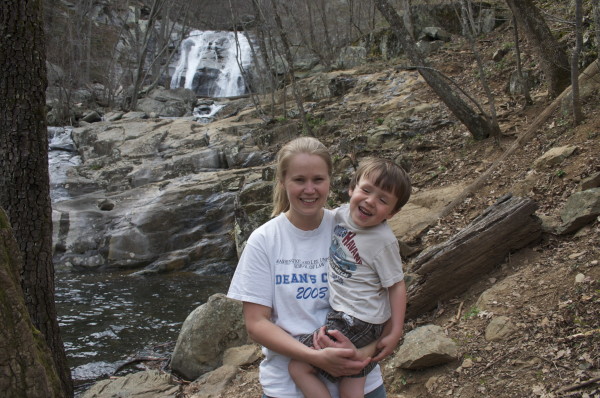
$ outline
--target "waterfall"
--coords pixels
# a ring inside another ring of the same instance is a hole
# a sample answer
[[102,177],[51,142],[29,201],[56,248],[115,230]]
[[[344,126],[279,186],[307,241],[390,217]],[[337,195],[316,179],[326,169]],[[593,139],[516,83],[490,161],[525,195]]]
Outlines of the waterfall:
[[82,160],[71,138],[72,127],[48,127],[49,152],[48,154],[50,183],[51,187],[50,192],[52,203],[69,198],[69,195],[65,185],[67,178],[67,173],[70,168],[81,164]]
[[228,97],[242,95],[247,91],[243,75],[240,70],[240,66],[246,71],[251,64],[251,56],[250,45],[247,38],[244,34],[237,33],[237,42],[235,32],[221,31],[202,31],[194,30],[181,44],[180,57],[171,80],[171,88],[185,87],[194,91],[198,96],[211,97]]

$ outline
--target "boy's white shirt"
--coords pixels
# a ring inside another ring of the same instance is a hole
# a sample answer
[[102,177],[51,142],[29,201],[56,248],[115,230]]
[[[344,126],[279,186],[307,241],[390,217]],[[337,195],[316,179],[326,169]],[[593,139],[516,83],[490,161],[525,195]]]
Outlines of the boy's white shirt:
[[391,317],[391,308],[387,288],[404,279],[398,241],[390,227],[385,221],[375,226],[367,228],[358,227],[352,220],[349,213],[349,207],[346,203],[335,211],[335,227],[333,238],[332,248],[337,248],[335,255],[330,254],[330,258],[338,258],[338,262],[332,261],[329,268],[330,304],[333,309],[343,312],[368,323],[377,324],[385,323]]
[[[322,325],[329,310],[327,275],[328,254],[334,222],[334,211],[326,210],[323,219],[318,229],[311,231],[305,231],[298,229],[291,224],[286,216],[282,214],[266,223],[253,232],[242,254],[228,292],[228,297],[238,300],[259,304],[272,308],[272,321],[293,336],[311,332]],[[265,357],[260,366],[260,381],[266,395],[284,398],[299,398],[304,397],[289,375],[288,368],[289,358],[263,347]],[[372,391],[383,384],[380,368],[378,367],[367,376],[365,392]],[[326,382],[333,397],[338,398],[337,385]]]

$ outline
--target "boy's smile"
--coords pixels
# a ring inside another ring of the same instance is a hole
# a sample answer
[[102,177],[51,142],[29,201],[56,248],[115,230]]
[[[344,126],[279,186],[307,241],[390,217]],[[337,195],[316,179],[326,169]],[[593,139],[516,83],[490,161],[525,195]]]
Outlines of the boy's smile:
[[396,213],[393,210],[397,200],[394,194],[386,191],[374,185],[369,177],[362,177],[358,182],[355,188],[349,190],[350,198],[349,206],[351,218],[356,225],[363,228],[367,228],[377,225],[390,218]]

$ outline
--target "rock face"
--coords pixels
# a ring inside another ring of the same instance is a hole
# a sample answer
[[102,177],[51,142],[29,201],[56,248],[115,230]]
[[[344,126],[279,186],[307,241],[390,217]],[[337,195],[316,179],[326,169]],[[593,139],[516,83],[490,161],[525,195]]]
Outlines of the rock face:
[[216,294],[190,314],[185,321],[180,332],[172,358],[171,365],[173,371],[192,381],[203,374],[216,368],[221,365],[224,351],[229,348],[246,344],[248,339],[243,319],[241,302],[229,299],[224,294]]
[[142,272],[162,272],[183,269],[215,273],[230,272],[237,259],[235,242],[231,237],[234,226],[234,208],[237,191],[244,186],[244,181],[254,181],[262,177],[261,170],[238,169],[249,164],[264,164],[267,159],[252,140],[242,136],[253,124],[252,120],[236,126],[234,122],[223,126],[215,123],[208,127],[190,120],[142,119],[123,115],[122,119],[110,122],[99,122],[73,130],[72,139],[82,160],[82,165],[70,168],[53,188],[66,194],[53,203],[54,258],[56,266],[83,268],[118,267],[135,269],[146,266]]

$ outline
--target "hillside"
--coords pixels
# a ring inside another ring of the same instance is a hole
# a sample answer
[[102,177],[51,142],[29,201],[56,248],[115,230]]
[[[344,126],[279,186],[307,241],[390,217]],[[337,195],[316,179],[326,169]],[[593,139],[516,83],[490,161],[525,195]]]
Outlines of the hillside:
[[[440,303],[434,312],[407,322],[406,332],[430,322],[445,328],[447,335],[459,345],[460,359],[447,365],[419,371],[407,371],[393,368],[389,362],[382,365],[389,397],[560,397],[600,397],[600,269],[599,265],[600,221],[596,220],[574,234],[558,235],[546,228],[541,242],[512,254],[486,278],[455,299]],[[509,75],[515,68],[514,50],[499,61],[492,61],[493,53],[512,41],[512,29],[506,24],[495,31],[477,40],[493,92],[502,132],[497,144],[492,138],[475,142],[464,127],[457,122],[415,72],[397,68],[407,62],[397,59],[387,62],[377,61],[356,69],[338,73],[341,78],[356,79],[355,94],[361,86],[363,95],[345,95],[342,100],[315,100],[307,105],[316,126],[316,136],[332,148],[338,172],[343,172],[354,159],[373,154],[407,161],[416,192],[425,192],[442,187],[466,186],[487,170],[530,126],[533,120],[551,104],[540,71],[533,69],[538,82],[532,89],[533,105],[526,106],[523,97],[507,95],[505,88]],[[600,173],[600,94],[597,87],[583,103],[584,123],[574,127],[568,108],[561,106],[511,155],[497,167],[482,187],[472,193],[448,215],[406,243],[416,251],[404,260],[408,272],[416,254],[427,247],[444,241],[465,226],[501,196],[509,193],[534,199],[539,207],[536,213],[548,227],[557,221],[568,196],[581,189],[581,181]],[[455,37],[430,58],[432,64],[485,104],[473,54],[464,40]],[[412,107],[423,106],[411,119],[424,133],[404,136],[391,142],[386,140],[376,149],[364,144],[358,152],[349,151],[347,143],[360,143],[366,134],[384,131],[412,100]],[[256,363],[244,369],[222,397],[259,396]],[[508,339],[498,342],[486,342],[485,330],[492,317],[500,315],[508,317],[516,327]],[[536,169],[533,162],[550,149],[574,145],[577,150],[560,164],[548,168]],[[522,41],[524,64],[537,67],[530,48]],[[400,84],[411,84],[411,95],[393,94]],[[485,291],[490,308],[478,308],[477,301]],[[569,11],[566,6],[561,10],[551,10],[556,15],[566,15]],[[335,188],[342,190],[345,182],[341,179]]]

